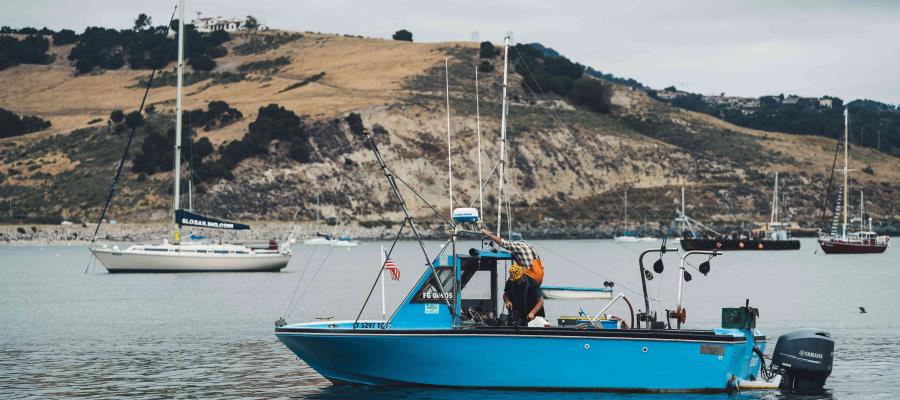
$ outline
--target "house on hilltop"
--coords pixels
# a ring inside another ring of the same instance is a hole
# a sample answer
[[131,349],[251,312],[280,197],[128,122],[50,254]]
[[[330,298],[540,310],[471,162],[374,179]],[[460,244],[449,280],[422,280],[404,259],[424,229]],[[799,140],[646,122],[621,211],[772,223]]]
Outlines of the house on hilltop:
[[227,19],[219,16],[215,17],[200,17],[198,13],[198,17],[191,22],[195,27],[197,31],[207,33],[215,31],[222,31],[233,32],[247,29],[248,18],[235,18]]

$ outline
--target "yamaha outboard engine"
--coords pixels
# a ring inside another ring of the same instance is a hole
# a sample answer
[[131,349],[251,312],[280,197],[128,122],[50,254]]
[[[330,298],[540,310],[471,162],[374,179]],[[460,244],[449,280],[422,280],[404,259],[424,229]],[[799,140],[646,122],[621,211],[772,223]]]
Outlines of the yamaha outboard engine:
[[782,376],[780,388],[791,393],[821,393],[826,380],[832,370],[834,343],[830,333],[822,330],[814,329],[802,329],[783,334],[778,340],[774,350],[772,361],[773,366]]

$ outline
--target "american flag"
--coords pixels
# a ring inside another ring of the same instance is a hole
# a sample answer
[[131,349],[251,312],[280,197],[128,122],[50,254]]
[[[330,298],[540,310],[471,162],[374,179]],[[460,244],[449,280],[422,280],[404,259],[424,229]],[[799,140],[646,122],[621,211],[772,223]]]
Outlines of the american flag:
[[392,280],[399,281],[400,277],[400,271],[399,267],[395,261],[389,258],[385,262],[384,267],[390,274]]

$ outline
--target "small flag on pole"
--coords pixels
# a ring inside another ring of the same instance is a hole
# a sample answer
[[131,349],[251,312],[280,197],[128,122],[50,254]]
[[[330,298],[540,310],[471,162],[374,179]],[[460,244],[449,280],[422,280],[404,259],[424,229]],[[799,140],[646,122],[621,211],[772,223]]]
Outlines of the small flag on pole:
[[400,277],[400,271],[399,267],[395,261],[389,258],[385,262],[384,267],[390,274],[392,280],[399,281]]

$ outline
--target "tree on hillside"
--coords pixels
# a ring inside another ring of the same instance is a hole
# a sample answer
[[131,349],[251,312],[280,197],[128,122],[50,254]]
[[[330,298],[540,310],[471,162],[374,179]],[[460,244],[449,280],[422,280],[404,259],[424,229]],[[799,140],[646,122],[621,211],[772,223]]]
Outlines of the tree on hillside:
[[110,115],[110,120],[114,123],[120,123],[125,117],[125,116],[124,112],[120,109],[115,109],[117,110],[112,111]]
[[196,71],[210,71],[216,67],[216,62],[209,56],[205,54],[198,54],[190,57],[188,64]]
[[610,113],[610,103],[608,91],[598,79],[582,78],[574,81],[572,87],[569,97],[574,103],[586,106],[593,111],[601,113]]
[[253,31],[258,30],[260,25],[258,21],[254,16],[250,15],[249,14],[246,18],[245,26],[244,24],[245,29]]
[[76,39],[76,34],[73,30],[67,29],[63,29],[58,32],[52,35],[53,44],[56,46],[71,44],[75,43]]
[[492,43],[488,41],[485,41],[480,44],[479,58],[494,58],[500,51],[494,47]]
[[143,31],[141,30],[152,28],[152,18],[141,12],[138,17],[134,20],[134,24],[133,29],[135,31]]
[[400,41],[407,41],[412,42],[413,40],[413,35],[410,31],[403,29],[397,31],[392,35],[393,40]]
[[137,111],[130,112],[125,118],[125,125],[129,128],[135,128],[143,125],[144,121],[143,117],[141,113]]
[[0,108],[0,138],[12,137],[42,130],[50,127],[51,123],[35,116],[20,116],[10,111]]

